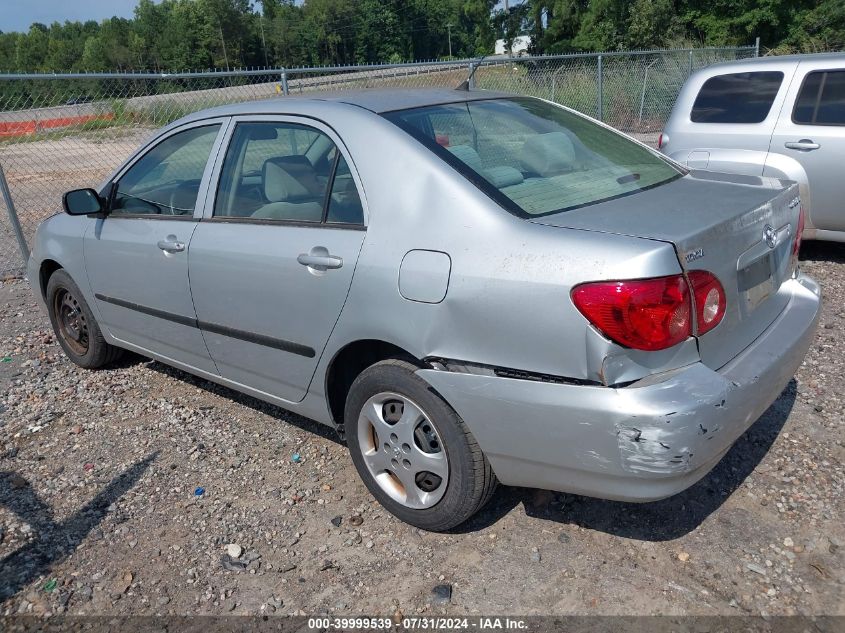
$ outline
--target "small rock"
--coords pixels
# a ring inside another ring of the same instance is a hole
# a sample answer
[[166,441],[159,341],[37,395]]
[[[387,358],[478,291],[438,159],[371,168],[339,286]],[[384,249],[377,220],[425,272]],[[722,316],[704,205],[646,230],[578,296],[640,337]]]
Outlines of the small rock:
[[170,603],[171,599],[171,598],[167,596],[163,596],[158,599],[158,603],[160,606],[164,606]]
[[226,552],[231,558],[235,559],[240,558],[243,553],[243,548],[237,544],[231,543],[226,545]]
[[432,604],[437,605],[444,605],[451,602],[452,592],[452,586],[449,584],[442,584],[434,587],[431,592],[432,598]]
[[558,536],[558,541],[561,543],[568,543],[572,540],[568,533],[564,532],[560,532]]
[[340,527],[340,526],[342,522],[342,516],[337,516],[333,518],[332,518],[330,522],[336,527]]
[[375,543],[371,540],[368,540],[365,545],[367,549],[369,549],[373,548],[374,544]]
[[685,552],[681,552],[677,554],[677,558],[682,562],[686,562],[688,561],[690,557],[689,553]]
[[538,549],[539,548],[534,547],[533,549],[532,547],[531,557],[531,561],[537,563],[541,562],[541,555]]
[[247,563],[243,561],[237,559],[233,559],[229,554],[224,554],[221,559],[221,563],[224,568],[228,571],[235,571],[237,572],[245,570],[247,566]]
[[359,515],[354,515],[350,517],[349,521],[350,525],[357,527],[363,524],[363,518]]
[[131,571],[127,571],[113,583],[113,589],[115,593],[122,594],[126,592],[130,587],[133,581],[134,577]]
[[326,559],[323,563],[320,568],[320,571],[325,571],[333,568],[334,567],[334,563],[330,560]]
[[767,571],[765,568],[760,566],[753,563],[746,563],[746,568],[751,571],[761,575],[766,576],[767,575]]
[[786,547],[793,547],[794,545],[793,539],[789,537],[787,537],[783,539],[783,545]]

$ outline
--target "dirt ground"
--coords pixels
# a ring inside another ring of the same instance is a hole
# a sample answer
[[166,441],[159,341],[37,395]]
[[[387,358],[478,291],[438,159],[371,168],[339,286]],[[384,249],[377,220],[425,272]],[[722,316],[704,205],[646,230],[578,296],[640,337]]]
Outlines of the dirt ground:
[[[657,503],[635,505],[536,490],[502,488],[479,517],[450,534],[428,534],[399,522],[377,506],[357,477],[346,450],[331,431],[282,410],[133,355],[114,368],[96,372],[78,369],[64,358],[25,281],[6,281],[0,290],[0,614],[383,614],[750,614],[845,614],[845,453],[842,343],[845,332],[845,246],[807,243],[802,266],[822,283],[826,303],[817,339],[793,382],[707,477],[686,492]],[[225,559],[228,544],[240,557]]]

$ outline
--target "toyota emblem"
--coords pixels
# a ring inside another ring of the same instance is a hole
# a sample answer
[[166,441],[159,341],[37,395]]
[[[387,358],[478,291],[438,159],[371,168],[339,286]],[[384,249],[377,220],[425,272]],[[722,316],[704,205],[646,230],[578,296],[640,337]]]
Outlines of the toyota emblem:
[[772,226],[767,224],[764,228],[763,233],[763,238],[765,242],[770,248],[775,248],[777,241],[777,235],[775,230]]

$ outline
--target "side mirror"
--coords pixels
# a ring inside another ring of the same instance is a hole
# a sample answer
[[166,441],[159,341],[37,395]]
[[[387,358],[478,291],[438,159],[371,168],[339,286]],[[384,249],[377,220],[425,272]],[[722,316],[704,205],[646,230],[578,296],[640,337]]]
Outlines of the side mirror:
[[64,211],[68,214],[73,216],[94,214],[103,212],[103,201],[95,190],[88,188],[69,191],[64,194],[62,200]]

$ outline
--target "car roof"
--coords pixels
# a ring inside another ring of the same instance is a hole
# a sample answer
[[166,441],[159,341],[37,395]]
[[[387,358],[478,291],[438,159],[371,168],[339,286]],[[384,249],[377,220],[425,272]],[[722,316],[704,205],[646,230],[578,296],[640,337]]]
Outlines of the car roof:
[[717,69],[721,70],[734,67],[757,66],[780,65],[787,63],[793,63],[815,61],[832,61],[845,63],[845,53],[835,52],[830,53],[798,54],[790,55],[755,57],[718,63],[705,67],[705,70]]
[[393,111],[434,105],[519,96],[510,93],[482,90],[468,90],[444,88],[392,88],[323,92],[315,92],[276,97],[221,106],[197,112],[181,119],[179,123],[215,116],[232,116],[252,114],[289,113],[293,114],[307,111],[308,103],[334,103],[345,109],[350,106],[359,107],[378,114]]

